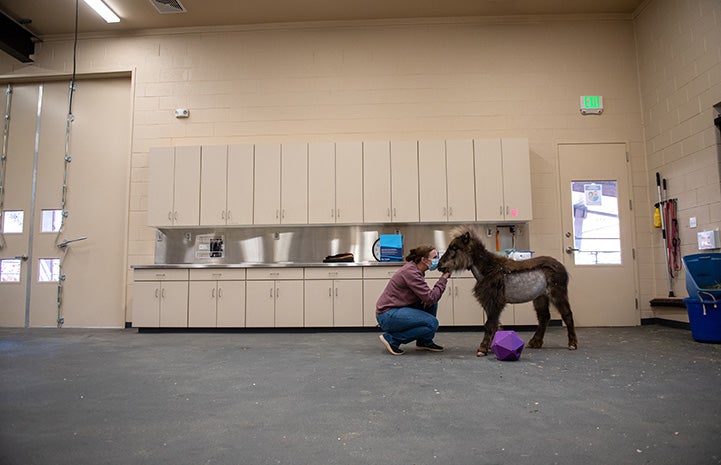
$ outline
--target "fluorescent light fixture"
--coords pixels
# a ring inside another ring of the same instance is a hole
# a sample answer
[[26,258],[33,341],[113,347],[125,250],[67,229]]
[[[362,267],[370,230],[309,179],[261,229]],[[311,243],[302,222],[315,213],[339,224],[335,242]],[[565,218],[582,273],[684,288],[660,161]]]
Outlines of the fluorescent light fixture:
[[89,6],[108,23],[116,23],[120,21],[120,18],[101,0],[83,0]]

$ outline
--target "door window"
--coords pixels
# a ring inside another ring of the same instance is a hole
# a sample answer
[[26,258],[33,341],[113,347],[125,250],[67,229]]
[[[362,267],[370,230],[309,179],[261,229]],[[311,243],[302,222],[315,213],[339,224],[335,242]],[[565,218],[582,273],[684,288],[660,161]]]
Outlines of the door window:
[[574,244],[573,248],[575,265],[621,265],[621,247],[617,182],[613,181],[583,180],[573,180],[571,184],[573,231]]
[[20,282],[21,266],[21,259],[2,259],[0,262],[0,282],[6,282],[4,283],[15,282]]
[[2,232],[8,234],[18,233],[22,233],[23,231],[24,211],[20,210],[7,210],[3,212],[3,217]]
[[39,260],[38,273],[38,282],[58,282],[60,273],[60,259],[52,258],[45,258]]

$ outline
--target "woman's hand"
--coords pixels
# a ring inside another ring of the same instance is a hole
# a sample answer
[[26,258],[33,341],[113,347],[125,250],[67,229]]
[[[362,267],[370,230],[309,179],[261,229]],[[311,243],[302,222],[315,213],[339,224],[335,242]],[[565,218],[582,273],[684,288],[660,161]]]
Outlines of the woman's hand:
[[447,279],[452,275],[448,272],[444,272],[441,276],[441,278],[443,278]]

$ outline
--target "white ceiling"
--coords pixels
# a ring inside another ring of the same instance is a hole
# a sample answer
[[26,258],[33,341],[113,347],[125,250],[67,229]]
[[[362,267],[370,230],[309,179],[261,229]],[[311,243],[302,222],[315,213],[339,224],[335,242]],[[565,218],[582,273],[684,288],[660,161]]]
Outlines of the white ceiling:
[[[79,32],[124,32],[136,30],[167,28],[241,25],[272,23],[418,18],[548,15],[621,15],[630,18],[645,0],[178,0],[189,12],[174,14],[159,14],[149,0],[104,0],[121,18],[121,23],[107,24],[101,19],[81,0],[77,0],[79,4]],[[75,24],[75,0],[0,0],[0,10],[17,20],[32,20],[24,26],[39,37],[73,33]]]

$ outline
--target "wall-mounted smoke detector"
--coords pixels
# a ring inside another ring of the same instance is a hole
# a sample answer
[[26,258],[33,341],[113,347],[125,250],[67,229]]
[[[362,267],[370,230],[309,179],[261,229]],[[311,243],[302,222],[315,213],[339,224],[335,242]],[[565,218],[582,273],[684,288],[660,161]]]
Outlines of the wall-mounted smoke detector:
[[156,9],[160,14],[185,13],[188,11],[182,4],[179,0],[149,0],[150,2]]

